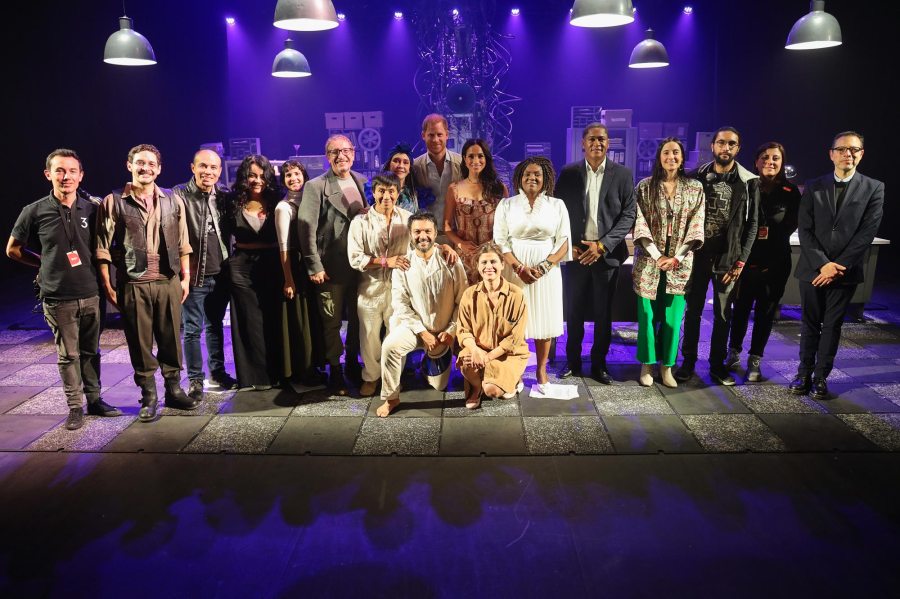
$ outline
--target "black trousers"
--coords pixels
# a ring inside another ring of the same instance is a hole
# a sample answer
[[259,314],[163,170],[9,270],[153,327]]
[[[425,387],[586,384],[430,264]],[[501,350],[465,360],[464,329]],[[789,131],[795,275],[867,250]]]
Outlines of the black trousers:
[[750,355],[762,357],[771,333],[775,316],[790,273],[790,261],[786,267],[754,268],[748,266],[742,273],[736,286],[733,299],[733,311],[730,335],[729,347],[740,353],[748,327],[750,314],[752,309],[754,323],[749,351]]
[[717,254],[709,254],[701,252],[695,253],[691,275],[686,288],[686,307],[682,345],[682,355],[685,361],[696,362],[698,355],[698,346],[702,313],[705,306],[708,286],[711,280],[713,285],[713,328],[710,342],[709,363],[714,366],[723,365],[727,352],[727,346],[732,314],[731,302],[734,283],[722,284],[722,275],[712,272]]
[[340,357],[345,348],[340,336],[340,330],[343,318],[347,319],[348,325],[346,337],[346,364],[356,364],[357,369],[360,343],[357,307],[358,285],[358,278],[354,275],[349,281],[339,282],[327,281],[319,285],[313,284],[313,290],[316,296],[324,338],[325,360],[329,365],[336,366],[340,364]]
[[232,342],[237,378],[242,387],[254,385],[262,386],[277,384],[282,377],[282,292],[280,283],[283,279],[280,263],[279,251],[274,248],[262,250],[237,249],[230,259],[231,289],[231,324]]
[[611,267],[601,262],[587,267],[576,262],[569,262],[563,268],[563,277],[566,302],[567,333],[566,358],[569,365],[581,365],[581,348],[584,335],[584,321],[594,321],[594,337],[590,352],[592,368],[606,368],[606,360],[611,341],[613,299],[617,288],[618,267]]
[[842,324],[851,300],[856,288],[856,284],[846,285],[831,285],[824,287],[815,287],[809,282],[799,281],[802,308],[799,376],[807,376],[811,374],[816,378],[825,379],[831,372],[839,344]]

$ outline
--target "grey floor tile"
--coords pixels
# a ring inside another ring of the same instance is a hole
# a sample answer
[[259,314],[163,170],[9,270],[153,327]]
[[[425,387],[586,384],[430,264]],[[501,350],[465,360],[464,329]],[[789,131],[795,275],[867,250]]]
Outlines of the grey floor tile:
[[784,441],[787,451],[870,451],[880,449],[835,416],[826,414],[760,414],[759,418]]
[[101,356],[101,381],[103,388],[108,388],[116,385],[124,381],[129,382],[133,384],[133,377],[134,371],[131,364],[105,363],[105,356]]
[[665,414],[672,414],[673,410],[655,384],[650,387],[643,387],[636,384],[605,386],[590,387],[589,390],[599,413],[603,415]]
[[0,346],[13,345],[19,345],[30,341],[35,342],[38,338],[45,337],[48,341],[51,335],[49,329],[18,329],[14,330],[0,330]]
[[876,383],[891,383],[900,380],[900,366],[894,360],[879,358],[880,359],[857,360],[841,360],[840,365],[842,371],[852,378],[853,382]]
[[526,445],[529,453],[533,455],[547,455],[577,453],[584,454],[613,453],[613,447],[598,416],[567,416],[563,417],[523,417],[526,436]]
[[829,377],[829,399],[816,401],[830,413],[887,413],[900,412],[900,406],[885,398],[870,387],[864,384],[854,383],[836,383],[832,384]]
[[755,413],[808,414],[820,414],[826,411],[821,406],[806,396],[799,396],[792,394],[784,385],[764,384],[755,384],[735,387],[734,391],[747,406]]
[[127,342],[124,332],[125,331],[121,329],[105,328],[101,334],[99,342],[101,346],[120,346],[126,344]]
[[882,397],[889,400],[898,405],[900,405],[900,383],[877,383],[873,384],[866,384]]
[[754,415],[744,414],[710,414],[706,415],[687,415],[683,417],[684,422],[706,450],[710,452],[739,452],[747,450],[758,451],[784,451],[786,448],[784,443]]
[[128,350],[127,345],[123,345],[104,352],[102,356],[102,364],[131,364],[129,351]]
[[[750,413],[749,408],[740,401],[730,388],[719,385],[709,386],[692,382],[688,384],[681,384],[675,389],[662,386],[657,387],[677,414],[745,414]],[[692,381],[697,381],[696,376]]]
[[[440,418],[444,405],[444,392],[429,388],[430,389],[415,389],[401,392],[399,406],[391,413],[391,418]],[[371,401],[367,415],[373,418],[377,418],[376,409],[384,403],[378,396]]]
[[25,364],[13,363],[0,363],[0,379],[4,379],[17,371],[25,367]]
[[64,391],[60,385],[54,385],[39,392],[30,399],[21,403],[7,413],[14,414],[36,414],[59,415],[67,415],[69,411],[66,398]]
[[18,370],[12,374],[0,380],[0,386],[47,386],[57,384],[60,380],[58,370],[56,364],[32,364]]
[[232,453],[264,453],[281,428],[285,423],[286,417],[246,416],[215,416],[203,430],[184,448],[184,452],[209,453],[227,452]]
[[7,413],[21,404],[30,398],[36,395],[45,389],[45,387],[20,386],[18,387],[0,387],[0,414]]
[[270,454],[280,454],[347,455],[351,454],[363,421],[362,417],[339,417],[303,418],[290,418],[266,451]]
[[838,414],[839,418],[858,431],[875,444],[889,451],[900,451],[900,414]]
[[[596,417],[597,411],[587,387],[581,383],[577,383],[579,396],[575,399],[567,400],[540,398],[531,398],[530,393],[530,388],[526,388],[519,396],[520,409],[523,416],[591,416]],[[568,381],[562,384],[573,384]]]
[[178,452],[185,448],[198,433],[209,423],[211,416],[178,417],[162,416],[153,422],[147,423],[136,421],[121,433],[105,447],[103,451],[124,452]]
[[81,428],[74,431],[67,430],[62,423],[39,438],[26,448],[32,450],[56,451],[60,450],[75,451],[99,451],[109,443],[134,421],[134,417],[126,416],[107,418],[96,416],[85,416],[84,424]]
[[[792,360],[776,360],[768,361],[767,364],[773,368],[787,380],[793,380],[797,372],[799,365],[799,358]],[[853,379],[839,368],[834,368],[828,378],[829,383],[836,382],[849,382]],[[837,360],[840,360],[840,353]]]
[[[232,391],[225,391],[221,392],[205,392],[202,396],[200,405],[195,410],[182,410],[166,407],[163,399],[160,400],[159,413],[163,416],[186,416],[190,417],[197,416],[215,415],[223,412],[225,408],[236,394],[238,392]],[[285,412],[280,410],[268,412],[261,410],[256,413],[233,413],[232,415],[248,416],[252,415],[267,416],[287,416],[290,410]],[[249,408],[250,406],[241,406]]]
[[478,418],[483,417],[512,417],[520,415],[520,406],[518,397],[510,399],[483,399],[479,409],[471,410],[466,408],[464,392],[460,391],[454,391],[445,393],[443,417],[447,418],[468,417]]
[[62,417],[57,415],[37,415],[0,415],[0,450],[13,450],[22,449],[62,422]]
[[440,455],[521,455],[526,453],[526,448],[522,420],[518,417],[498,417],[496,418],[451,418],[444,420],[441,432]]
[[370,417],[365,419],[353,450],[355,455],[438,455],[441,420],[437,418],[397,418],[392,415],[387,418]]
[[660,451],[669,453],[690,452],[703,452],[702,448],[678,415],[668,414],[635,414],[633,415],[606,415],[602,416],[613,445],[617,452],[656,453]]
[[360,398],[333,396],[318,392],[311,392],[301,396],[298,404],[293,410],[290,416],[299,417],[364,417],[369,410],[369,405],[375,401],[371,398]]
[[300,396],[291,389],[274,388],[266,391],[244,391],[233,393],[229,399],[225,401],[219,413],[237,416],[289,416],[300,400]]
[[55,344],[51,342],[43,342],[39,343],[25,343],[14,346],[6,346],[0,345],[0,363],[20,363],[31,364],[36,363],[49,356],[53,357],[52,363],[56,363],[57,352]]

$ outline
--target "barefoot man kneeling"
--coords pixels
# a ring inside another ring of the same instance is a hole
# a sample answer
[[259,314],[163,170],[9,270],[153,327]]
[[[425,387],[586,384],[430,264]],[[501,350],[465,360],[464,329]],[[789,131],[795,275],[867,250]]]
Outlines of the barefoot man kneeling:
[[[408,224],[412,248],[407,255],[410,267],[406,270],[395,269],[392,275],[392,303],[393,313],[390,320],[390,332],[382,345],[382,382],[381,397],[385,403],[377,409],[377,416],[386,417],[399,403],[400,379],[406,356],[416,348],[424,348],[428,356],[435,357],[443,356],[449,351],[454,339],[459,303],[467,284],[466,273],[460,261],[451,266],[435,248],[437,223],[433,213],[420,211],[409,217]],[[442,391],[447,387],[450,369],[446,368],[440,374],[427,377],[430,386]]]

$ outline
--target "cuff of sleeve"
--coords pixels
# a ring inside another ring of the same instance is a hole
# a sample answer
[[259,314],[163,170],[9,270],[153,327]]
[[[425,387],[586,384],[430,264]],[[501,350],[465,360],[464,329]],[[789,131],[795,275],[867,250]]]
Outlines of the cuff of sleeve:
[[426,330],[426,328],[421,322],[417,322],[411,325],[411,327],[412,331],[417,335]]
[[651,242],[645,248],[649,254],[654,260],[658,260],[662,255],[661,253],[655,244]]

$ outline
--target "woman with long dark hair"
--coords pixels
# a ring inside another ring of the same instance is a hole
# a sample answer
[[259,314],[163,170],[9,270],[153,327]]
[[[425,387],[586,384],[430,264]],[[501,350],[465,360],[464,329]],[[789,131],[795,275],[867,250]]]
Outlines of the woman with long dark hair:
[[638,330],[637,359],[642,365],[638,383],[649,387],[653,382],[653,365],[661,361],[660,375],[662,383],[670,388],[678,386],[670,370],[676,361],[681,327],[685,306],[685,290],[693,265],[693,251],[699,248],[704,241],[705,201],[702,183],[687,177],[684,170],[684,148],[680,140],[671,136],[661,141],[658,147],[651,176],[640,181],[635,191],[637,209],[634,231],[635,252],[633,270],[633,288],[638,297]]
[[479,246],[493,239],[493,226],[495,210],[501,199],[509,195],[506,185],[499,179],[493,164],[493,159],[486,142],[481,139],[470,139],[463,146],[462,151],[461,180],[450,185],[445,199],[444,218],[444,231],[463,261],[469,283],[474,284],[480,280],[477,268],[476,254]]
[[788,181],[784,174],[785,151],[783,145],[777,142],[768,142],[757,148],[755,166],[760,178],[760,210],[757,237],[735,290],[727,367],[734,370],[739,364],[743,341],[747,331],[750,312],[754,307],[754,323],[747,364],[746,379],[751,382],[761,381],[760,362],[771,332],[775,314],[791,271],[790,235],[797,229],[799,208],[801,194],[796,186]]
[[275,208],[282,196],[274,169],[266,157],[259,155],[246,156],[238,169],[233,187],[229,214],[234,241],[234,251],[230,260],[232,281],[231,328],[236,371],[240,387],[266,390],[279,383],[282,376],[282,360],[281,295],[278,283],[282,276],[275,220]]

